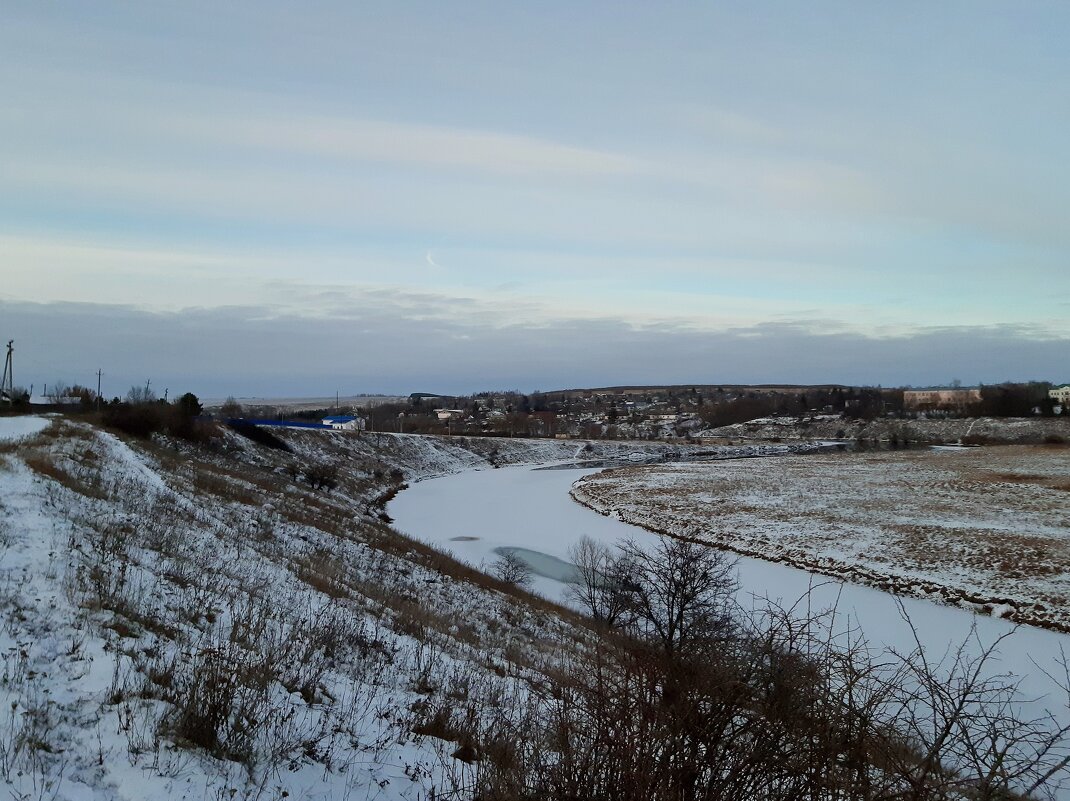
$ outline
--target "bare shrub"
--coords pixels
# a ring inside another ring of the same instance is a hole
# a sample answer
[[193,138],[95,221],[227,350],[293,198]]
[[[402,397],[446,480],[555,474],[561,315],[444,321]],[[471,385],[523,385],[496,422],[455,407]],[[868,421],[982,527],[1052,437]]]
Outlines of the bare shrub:
[[347,586],[345,563],[329,548],[316,548],[305,556],[296,560],[295,573],[299,579],[318,591],[334,599],[346,597],[350,592]]
[[576,579],[568,588],[569,596],[596,621],[612,626],[622,625],[627,609],[627,600],[624,589],[626,573],[630,572],[629,567],[618,551],[605,544],[599,543],[586,536],[568,549],[569,560],[576,568]]
[[508,551],[498,556],[493,565],[494,575],[503,582],[512,586],[524,588],[530,587],[533,582],[533,573],[531,568],[525,560],[514,552]]
[[999,642],[977,652],[964,643],[947,659],[933,664],[921,650],[901,655],[871,652],[857,633],[831,634],[829,618],[799,616],[799,608],[772,608],[725,631],[713,615],[715,637],[667,637],[661,624],[636,627],[637,640],[603,641],[577,656],[547,690],[537,713],[513,719],[510,760],[484,769],[478,780],[487,797],[521,797],[722,801],[726,799],[878,801],[1005,801],[1025,797],[1043,797],[1050,780],[1068,765],[1067,731],[1045,713],[1032,720],[1013,702],[1017,686],[1001,677],[989,678]]
[[315,464],[305,467],[304,474],[305,481],[315,490],[325,489],[328,491],[333,490],[338,485],[338,476],[339,472],[337,466],[323,462]]
[[108,496],[100,482],[99,474],[88,474],[83,470],[79,470],[69,463],[61,466],[51,454],[39,452],[30,452],[23,457],[25,463],[37,474],[48,477],[67,488],[88,498],[99,499],[104,499]]

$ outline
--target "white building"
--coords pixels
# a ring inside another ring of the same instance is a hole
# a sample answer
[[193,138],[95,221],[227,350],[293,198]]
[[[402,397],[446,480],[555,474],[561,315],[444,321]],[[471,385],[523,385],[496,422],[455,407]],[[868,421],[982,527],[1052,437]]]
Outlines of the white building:
[[358,417],[341,415],[342,416],[330,416],[322,419],[322,424],[335,430],[359,431],[364,429],[365,425],[364,419]]
[[1049,390],[1049,397],[1057,403],[1063,406],[1070,404],[1070,385],[1065,385],[1063,386]]
[[980,388],[938,388],[936,389],[912,390],[904,390],[904,405],[906,409],[921,410],[946,409],[963,409],[982,400],[982,394]]

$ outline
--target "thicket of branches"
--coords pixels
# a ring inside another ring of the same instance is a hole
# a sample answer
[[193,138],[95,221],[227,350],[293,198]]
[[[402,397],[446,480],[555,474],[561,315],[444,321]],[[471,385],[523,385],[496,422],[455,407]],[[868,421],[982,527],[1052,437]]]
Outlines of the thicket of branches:
[[571,554],[580,571],[575,596],[607,630],[601,644],[577,659],[546,689],[539,710],[507,732],[511,758],[487,764],[481,778],[483,798],[695,801],[737,799],[836,801],[965,800],[988,801],[1049,796],[1070,759],[1066,731],[1050,714],[1024,715],[1013,682],[989,676],[999,641],[980,651],[964,644],[935,662],[919,647],[907,653],[872,652],[855,632],[834,635],[827,619],[773,606],[756,616],[735,606],[734,567],[726,556],[703,545],[663,538],[652,551],[628,542],[617,550],[583,540]]

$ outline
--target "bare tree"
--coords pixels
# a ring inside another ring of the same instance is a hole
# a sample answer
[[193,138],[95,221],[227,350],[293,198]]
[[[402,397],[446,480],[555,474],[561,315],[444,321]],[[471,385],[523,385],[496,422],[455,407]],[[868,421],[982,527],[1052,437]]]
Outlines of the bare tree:
[[569,559],[576,567],[576,580],[568,587],[568,593],[575,602],[595,620],[611,626],[623,625],[628,607],[624,586],[625,577],[632,572],[631,567],[618,551],[605,544],[597,542],[586,536],[569,548]]
[[337,466],[325,462],[311,465],[305,468],[304,473],[305,480],[314,490],[325,489],[329,491],[337,487],[339,471]]
[[[1042,704],[1040,714],[1032,714],[1017,677],[991,671],[1013,630],[983,645],[974,625],[966,638],[937,658],[926,652],[915,628],[900,602],[900,613],[912,630],[916,645],[911,653],[891,653],[900,664],[900,678],[890,711],[901,740],[911,745],[909,749],[888,749],[890,772],[910,792],[902,797],[919,799],[965,797],[995,801],[1017,797],[1049,797],[1041,792],[1051,789],[1051,780],[1070,766],[1070,750],[1067,743],[1070,727],[1059,720]],[[1069,686],[1065,656],[1060,677],[1051,677],[1065,689]]]
[[57,405],[63,403],[71,395],[71,389],[64,381],[56,381],[51,384],[47,397],[52,404]]
[[244,411],[240,403],[232,396],[228,396],[224,403],[220,408],[220,413],[224,419],[240,418],[244,416]]
[[493,568],[495,574],[501,581],[518,587],[527,588],[532,584],[533,576],[531,568],[524,559],[512,551],[506,551],[499,556],[494,563]]
[[[772,605],[752,619],[742,619],[713,647],[702,647],[703,637],[683,638],[671,657],[645,640],[603,638],[579,655],[547,696],[550,709],[513,730],[525,755],[513,786],[536,791],[533,797],[641,801],[1013,801],[1054,798],[1065,785],[1070,758],[1066,727],[1045,709],[1049,699],[1034,700],[1043,714],[1032,716],[1015,680],[992,674],[1003,639],[984,647],[974,634],[935,660],[919,650],[898,654],[871,650],[859,632],[836,623],[835,609],[812,611],[806,597],[788,608]],[[1056,682],[1066,687],[1064,663]]]
[[733,600],[738,586],[735,560],[726,553],[706,545],[660,535],[653,547],[644,547],[633,540],[626,540],[619,546],[620,556],[626,566],[620,576],[625,608],[635,632],[642,638],[657,642],[666,655],[671,657],[683,650],[725,638],[731,632]]
[[145,404],[155,402],[157,398],[156,394],[151,388],[148,383],[144,386],[132,386],[126,395],[126,401],[131,404]]

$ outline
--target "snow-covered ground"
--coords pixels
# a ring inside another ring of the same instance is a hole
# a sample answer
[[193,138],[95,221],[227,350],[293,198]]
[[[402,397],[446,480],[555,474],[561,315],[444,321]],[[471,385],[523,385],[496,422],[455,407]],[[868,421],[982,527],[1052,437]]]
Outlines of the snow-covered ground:
[[44,430],[50,424],[48,418],[36,416],[13,416],[9,417],[0,417],[0,442],[10,442],[20,440],[34,435]]
[[752,461],[625,468],[585,479],[574,491],[576,498],[598,510],[651,529],[709,542],[739,553],[784,563],[874,586],[1006,615],[1015,620],[1053,626],[1070,625],[1070,448],[1016,446],[959,450],[846,453]]
[[[209,448],[192,448],[181,443],[134,445],[86,425],[57,419],[48,431],[23,417],[22,440],[0,450],[0,790],[15,799],[384,799],[424,799],[471,783],[477,767],[464,760],[465,743],[480,743],[497,710],[523,706],[528,681],[581,634],[547,611],[472,582],[431,553],[414,549],[377,520],[371,501],[389,479],[366,480],[368,470],[397,469],[388,449],[404,451],[411,473],[448,471],[464,460],[463,448],[407,438],[384,440],[381,446],[331,433],[289,437],[292,453],[253,446],[230,433]],[[287,475],[288,465],[307,457],[339,463],[341,489],[319,493]]]
[[745,422],[701,431],[697,436],[733,439],[773,439],[782,440],[849,439],[912,442],[949,442],[971,441],[997,443],[1040,443],[1053,439],[1070,442],[1070,418],[959,418],[854,420],[837,415],[814,414],[799,417],[785,416],[759,418]]

